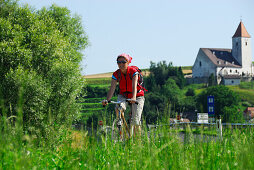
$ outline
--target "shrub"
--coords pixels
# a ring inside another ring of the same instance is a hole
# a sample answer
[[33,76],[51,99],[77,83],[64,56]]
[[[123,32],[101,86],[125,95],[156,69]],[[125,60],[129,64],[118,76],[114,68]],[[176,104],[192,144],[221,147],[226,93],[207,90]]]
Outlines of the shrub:
[[[16,115],[18,105],[17,101],[22,100],[23,120],[23,125],[26,130],[31,131],[35,131],[35,127],[41,127],[36,130],[41,129],[46,122],[45,121],[47,117],[48,108],[47,107],[47,102],[49,98],[50,94],[50,88],[48,88],[48,84],[34,71],[29,71],[25,70],[20,66],[15,70],[11,70],[6,76],[6,81],[4,81],[3,87],[5,87],[3,94],[7,100],[5,100],[5,105],[8,106],[8,116]],[[39,133],[37,130],[35,133]],[[22,97],[22,99],[19,98]]]

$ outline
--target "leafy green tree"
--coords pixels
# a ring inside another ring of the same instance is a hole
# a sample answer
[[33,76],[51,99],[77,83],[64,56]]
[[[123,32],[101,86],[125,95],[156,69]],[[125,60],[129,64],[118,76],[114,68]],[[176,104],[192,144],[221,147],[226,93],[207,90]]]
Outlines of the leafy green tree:
[[[164,62],[160,62],[156,64],[157,63],[151,62],[150,65],[150,73],[149,77],[152,77],[153,82],[156,82],[152,85],[156,85],[155,84],[160,87],[165,84],[166,81],[169,77],[169,70],[172,66],[172,63],[167,64],[166,61],[162,61]],[[157,87],[148,87],[150,90],[150,88],[153,89]],[[146,83],[146,84],[150,85],[147,83]]]
[[208,86],[212,86],[216,85],[216,82],[214,74],[213,73],[209,76],[208,81]]
[[181,88],[183,88],[185,84],[185,81],[183,73],[181,67],[174,67],[171,61],[167,65],[166,61],[161,61],[163,62],[158,62],[157,64],[153,62],[150,63],[150,75],[146,78],[145,83],[147,87],[147,89],[154,91],[158,91],[158,89],[162,89],[161,88],[166,82],[169,78],[174,79],[177,85]]
[[189,112],[193,111],[191,112],[195,111],[196,107],[196,103],[195,96],[188,96],[184,97],[182,101],[182,106],[180,107],[184,109],[182,109],[184,113],[184,111],[189,111]]
[[187,96],[195,96],[195,90],[192,88],[188,88],[187,92],[184,94]]
[[[146,115],[147,121],[151,123],[151,122],[156,123],[157,120],[162,120],[163,116],[166,117],[170,116],[171,117],[176,113],[174,112],[179,112],[183,111],[184,107],[184,97],[181,90],[185,85],[185,81],[183,73],[181,67],[174,67],[171,61],[167,64],[166,60],[158,63],[151,62],[150,69],[150,75],[145,78],[145,85],[149,92],[146,96],[146,102],[144,108],[144,112]],[[151,105],[155,105],[155,107],[151,107]]]
[[[207,112],[207,97],[210,95],[214,96],[215,108],[215,114],[218,115],[222,115],[223,117],[223,108],[227,106],[228,107],[236,106],[239,104],[240,100],[239,96],[234,92],[227,87],[222,85],[216,85],[218,86],[213,86],[209,87],[200,94],[197,98],[197,108],[199,108],[199,110],[199,111],[204,112],[202,111]],[[204,108],[204,110],[201,110],[200,108]]]
[[87,37],[82,27],[81,20],[79,16],[72,16],[70,11],[66,8],[64,8],[53,5],[49,8],[43,8],[37,11],[32,9],[28,6],[19,6],[16,0],[0,1],[0,76],[0,90],[5,103],[5,108],[8,112],[8,116],[17,114],[17,102],[20,91],[24,92],[23,97],[24,124],[25,130],[31,131],[32,126],[35,129],[39,127],[41,134],[49,119],[53,119],[56,123],[71,122],[80,109],[76,103],[75,98],[82,88],[84,84],[80,71],[80,63],[82,59],[82,52],[88,44]]
[[181,67],[178,67],[177,73],[176,78],[177,76],[176,83],[181,89],[186,85],[186,80],[185,80],[183,72]]
[[179,102],[179,97],[180,99],[181,93],[180,88],[179,88],[174,80],[169,78],[166,82],[162,87],[162,89],[161,94],[162,94],[167,98],[169,103],[175,104]]
[[150,74],[147,78],[146,76],[144,80],[145,82],[145,88],[149,89],[149,91],[154,91],[152,92],[158,91],[156,92],[160,91],[160,84],[159,86],[156,82],[155,75],[154,74]]
[[157,92],[152,93],[151,91],[150,93],[146,94],[145,99],[145,103],[143,111],[144,118],[145,118],[147,123],[151,124],[155,124],[157,121],[162,119],[163,114],[162,114],[166,105],[166,100],[164,96]]
[[223,122],[236,123],[243,123],[244,121],[243,111],[242,113],[239,108],[241,107],[239,106],[235,106],[235,105],[230,107],[226,106],[223,109],[223,116],[222,118]]

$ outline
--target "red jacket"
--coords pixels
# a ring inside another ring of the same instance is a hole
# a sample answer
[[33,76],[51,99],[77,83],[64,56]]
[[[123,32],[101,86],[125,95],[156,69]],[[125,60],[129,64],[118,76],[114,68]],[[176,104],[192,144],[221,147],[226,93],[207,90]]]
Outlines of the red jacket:
[[[126,75],[123,74],[120,69],[117,70],[113,73],[112,78],[118,81],[119,81],[120,94],[126,97],[127,98],[132,98],[132,77],[137,74],[139,74],[137,70],[135,68],[128,66]],[[138,84],[137,87],[137,93],[136,97],[143,96],[144,96],[144,91]]]

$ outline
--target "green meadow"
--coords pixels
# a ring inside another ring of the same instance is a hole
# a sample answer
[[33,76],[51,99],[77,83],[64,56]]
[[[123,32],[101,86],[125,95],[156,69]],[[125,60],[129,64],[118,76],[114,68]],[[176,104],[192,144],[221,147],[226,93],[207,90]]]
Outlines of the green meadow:
[[144,131],[141,138],[136,137],[132,140],[117,142],[111,140],[109,135],[101,133],[90,135],[84,130],[77,131],[56,125],[49,127],[51,130],[46,137],[36,137],[28,134],[24,134],[19,129],[23,126],[17,123],[14,129],[8,122],[11,121],[4,117],[1,121],[0,144],[0,169],[253,169],[254,165],[253,161],[254,153],[253,145],[254,141],[253,129],[246,128],[238,129],[227,128],[223,129],[223,139],[221,140],[213,135],[210,139],[204,134],[202,128],[198,137],[189,127],[183,132],[176,131],[165,126],[157,129],[149,131],[144,127]]
[[[23,131],[22,117],[23,113],[21,108],[17,117],[12,117],[2,116],[0,122],[0,169],[254,169],[254,150],[253,146],[254,140],[254,132],[253,128],[241,128],[223,127],[223,135],[222,139],[218,137],[216,127],[204,128],[203,127],[192,129],[188,126],[186,128],[163,126],[149,130],[144,121],[142,128],[143,130],[141,138],[137,136],[132,139],[124,141],[112,141],[110,130],[107,133],[102,127],[98,125],[98,119],[94,119],[94,115],[103,121],[104,125],[110,126],[115,115],[112,111],[113,105],[103,108],[99,102],[103,100],[103,97],[85,97],[77,101],[81,107],[80,113],[77,119],[81,122],[90,122],[90,124],[84,124],[78,129],[63,124],[49,123],[45,135],[34,135]],[[242,100],[248,101],[250,104],[253,100],[253,93],[252,84],[248,83],[243,83],[239,86],[230,86],[229,88],[238,93]],[[95,78],[93,79],[87,79],[86,83],[95,87],[104,88],[109,88],[111,78]],[[195,89],[196,95],[206,88],[201,84],[199,85],[190,85],[187,87]],[[164,122],[158,122],[158,125],[166,124],[169,120],[164,120]],[[86,126],[95,127],[88,130]],[[112,100],[116,100],[115,96]]]

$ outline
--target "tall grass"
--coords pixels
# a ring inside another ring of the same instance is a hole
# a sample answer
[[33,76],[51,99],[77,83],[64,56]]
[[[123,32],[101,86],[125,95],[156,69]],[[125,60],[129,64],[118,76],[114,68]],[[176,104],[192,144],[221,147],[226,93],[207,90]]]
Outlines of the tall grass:
[[46,139],[39,136],[36,137],[25,133],[18,129],[22,126],[21,122],[17,122],[16,126],[11,126],[9,118],[2,116],[0,125],[1,129],[0,134],[0,169],[254,169],[254,149],[253,145],[254,141],[253,129],[225,129],[222,141],[215,137],[208,139],[201,133],[198,137],[187,127],[185,134],[179,134],[179,132],[166,126],[152,130],[148,134],[146,128],[141,138],[136,138],[122,142],[115,142],[110,140],[110,135],[105,134],[88,136],[86,131],[76,131],[59,125],[51,126],[51,130]]
[[65,125],[56,124],[49,119],[48,127],[46,136],[36,136],[23,131],[23,127],[22,100],[20,100],[18,107],[19,114],[15,117],[7,117],[1,100],[0,104],[1,108],[0,131],[0,169],[254,169],[254,149],[253,145],[254,141],[254,131],[252,128],[238,129],[226,128],[223,132],[223,140],[219,140],[214,134],[208,138],[200,128],[198,135],[194,133],[188,125],[184,133],[168,126],[161,126],[157,128],[148,130],[144,125],[142,137],[135,137],[132,139],[120,142],[115,142],[110,139],[110,133],[102,133],[100,127],[90,135],[84,130],[77,131]]

